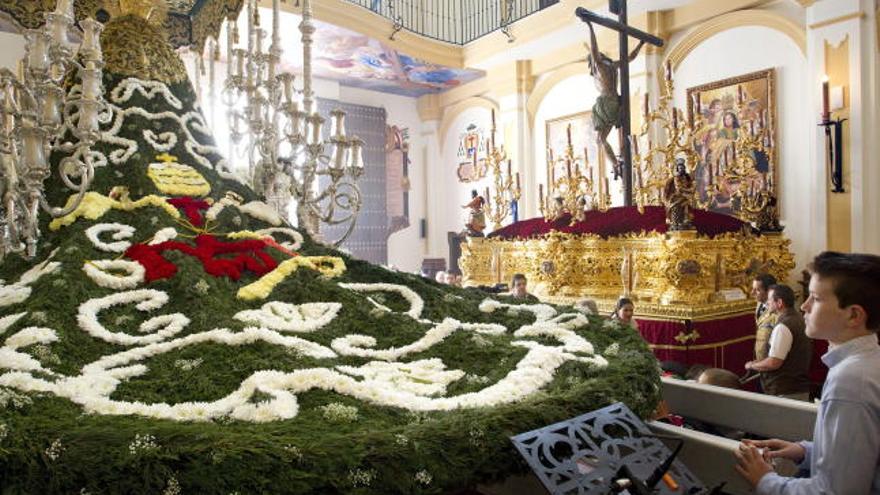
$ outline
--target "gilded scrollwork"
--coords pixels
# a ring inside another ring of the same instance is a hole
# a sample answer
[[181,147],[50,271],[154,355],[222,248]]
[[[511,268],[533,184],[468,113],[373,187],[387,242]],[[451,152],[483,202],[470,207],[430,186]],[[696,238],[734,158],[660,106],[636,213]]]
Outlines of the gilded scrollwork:
[[[236,18],[242,7],[244,0],[212,0],[208,2],[196,2],[192,0],[166,0],[168,14],[161,29],[166,33],[166,38],[175,47],[191,47],[200,52],[208,38],[218,38],[221,25],[228,17]],[[53,11],[57,0],[0,0],[0,11],[4,12],[23,28],[36,28],[45,22],[44,14]],[[75,14],[78,21],[88,17],[95,17],[96,12],[105,5],[105,0],[75,0]]]
[[[751,278],[758,271],[767,271],[783,281],[795,266],[789,241],[780,234],[757,235],[745,231],[720,235],[713,238],[701,236],[692,230],[667,233],[638,233],[605,239],[592,235],[580,235],[555,232],[529,240],[506,240],[494,238],[469,238],[460,261],[467,285],[489,285],[507,281],[513,273],[524,273],[529,278],[532,292],[543,299],[558,302],[570,302],[584,297],[596,300],[602,310],[610,310],[618,298],[627,292],[626,283],[632,283],[629,294],[637,300],[639,314],[673,318],[706,318],[749,311],[754,303],[747,296]],[[727,300],[722,290],[740,289],[740,300]],[[622,267],[633,272],[624,275]],[[493,252],[498,260],[492,264]]]

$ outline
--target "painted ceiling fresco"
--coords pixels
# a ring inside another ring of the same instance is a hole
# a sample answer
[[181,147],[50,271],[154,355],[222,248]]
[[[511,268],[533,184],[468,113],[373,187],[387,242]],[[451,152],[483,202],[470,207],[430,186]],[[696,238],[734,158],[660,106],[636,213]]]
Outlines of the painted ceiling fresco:
[[[456,69],[427,63],[392,49],[380,41],[343,28],[322,22],[315,22],[317,30],[313,47],[314,73],[316,77],[337,80],[343,85],[413,97],[445,91],[483,76],[483,71],[467,69]],[[285,69],[297,71],[301,68],[301,46],[298,28],[300,17],[285,13],[280,24],[285,27],[281,42],[284,49],[283,64]],[[263,12],[263,19],[269,19],[271,12]]]

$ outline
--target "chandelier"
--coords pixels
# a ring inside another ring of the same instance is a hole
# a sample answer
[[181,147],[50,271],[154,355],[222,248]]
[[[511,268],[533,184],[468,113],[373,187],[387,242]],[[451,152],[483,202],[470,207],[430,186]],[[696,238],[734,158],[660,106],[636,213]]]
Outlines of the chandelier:
[[238,30],[233,18],[229,20],[227,31],[227,57],[229,69],[223,92],[223,103],[227,106],[231,135],[230,160],[241,143],[248,161],[248,178],[255,191],[266,198],[267,202],[284,218],[288,218],[287,209],[291,200],[295,200],[298,226],[305,229],[312,237],[320,239],[320,225],[347,225],[345,232],[334,244],[340,245],[352,232],[361,206],[361,194],[356,182],[363,172],[362,141],[357,137],[347,137],[345,130],[345,113],[338,109],[331,112],[330,139],[324,139],[322,133],[325,119],[318,114],[312,86],[311,44],[314,31],[310,0],[303,0],[301,30],[303,46],[303,81],[301,91],[295,88],[293,74],[278,71],[281,57],[279,0],[273,0],[273,10],[271,42],[266,52],[263,48],[263,40],[267,33],[260,26],[259,12],[256,0],[247,0],[247,49],[234,47],[238,40]]
[[[54,217],[67,215],[79,206],[93,179],[94,174],[91,148],[100,137],[98,116],[104,107],[102,77],[102,55],[99,36],[104,26],[91,19],[81,20],[82,40],[78,47],[68,41],[68,32],[74,24],[74,0],[58,0],[55,11],[46,14],[46,23],[39,29],[25,31],[26,53],[19,66],[18,76],[8,69],[0,69],[0,212],[0,260],[8,253],[25,252],[28,258],[35,257],[39,235],[39,209]],[[58,163],[58,173],[65,186],[77,193],[64,207],[51,207],[45,196],[44,181],[52,174],[48,157],[56,151],[66,154]],[[63,88],[63,80],[73,68],[82,82],[68,94]]]

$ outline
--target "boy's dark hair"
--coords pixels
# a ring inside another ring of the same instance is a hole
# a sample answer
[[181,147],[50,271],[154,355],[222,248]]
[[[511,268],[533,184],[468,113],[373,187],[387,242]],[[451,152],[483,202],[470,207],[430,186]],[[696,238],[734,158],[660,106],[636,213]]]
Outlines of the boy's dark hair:
[[527,279],[525,275],[521,273],[517,273],[513,275],[511,282],[511,287],[515,284],[517,280],[522,280],[527,283]]
[[760,282],[764,290],[769,290],[769,288],[777,283],[775,277],[767,273],[762,273],[755,276],[753,280]]
[[843,253],[827,251],[817,255],[808,267],[811,274],[831,280],[833,292],[838,300],[839,307],[843,308],[853,305],[860,305],[867,314],[866,323],[866,328],[876,332],[880,326],[880,256],[855,253]]
[[795,304],[795,295],[793,290],[788,286],[784,284],[774,284],[769,287],[768,292],[772,291],[774,295],[774,299],[782,300],[786,307],[787,308],[793,308]]

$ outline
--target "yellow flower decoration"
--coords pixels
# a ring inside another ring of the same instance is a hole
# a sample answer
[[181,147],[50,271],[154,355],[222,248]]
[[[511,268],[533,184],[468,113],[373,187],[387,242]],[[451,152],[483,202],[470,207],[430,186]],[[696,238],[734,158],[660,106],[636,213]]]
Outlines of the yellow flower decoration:
[[[133,202],[126,197],[119,201],[92,191],[85,194],[81,203],[74,211],[65,216],[54,219],[50,222],[49,227],[53,231],[73,223],[80,217],[96,221],[109,211],[115,209],[126,211],[131,211],[148,206],[155,206],[163,209],[174,218],[180,218],[180,213],[176,208],[166,202],[164,197],[153,195],[149,195]],[[72,204],[75,199],[76,195],[71,195],[68,200],[67,205]]]
[[265,275],[255,282],[239,289],[237,293],[238,298],[249,301],[254,300],[261,300],[267,298],[274,288],[288,276],[301,267],[310,268],[329,278],[334,278],[344,274],[346,267],[342,258],[327,256],[298,256],[284,261],[273,270]]
[[162,163],[151,163],[148,167],[147,174],[154,184],[162,193],[177,196],[190,196],[199,197],[208,195],[211,190],[210,184],[199,172],[190,166],[178,163],[175,156],[164,153],[155,157]]

